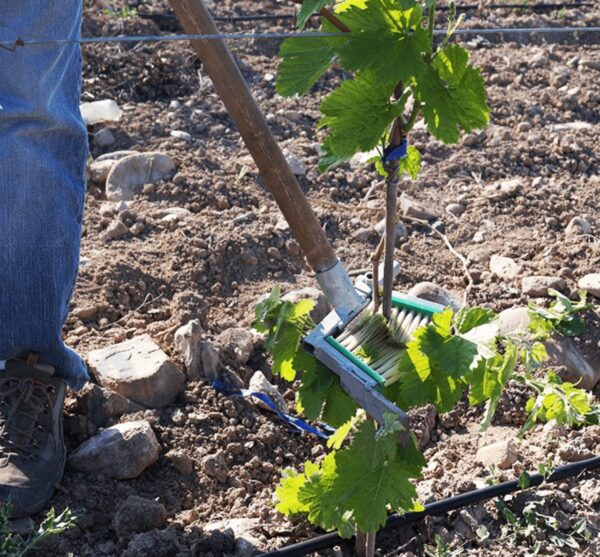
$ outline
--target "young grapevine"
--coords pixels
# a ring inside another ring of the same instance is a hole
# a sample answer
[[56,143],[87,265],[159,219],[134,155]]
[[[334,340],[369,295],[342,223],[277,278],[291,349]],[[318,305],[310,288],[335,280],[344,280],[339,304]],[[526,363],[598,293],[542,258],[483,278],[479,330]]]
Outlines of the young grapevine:
[[[450,41],[461,20],[452,6],[449,12],[447,31],[437,42],[434,38],[436,0],[303,0],[298,15],[298,26],[303,29],[313,12],[321,13],[320,30],[327,35],[287,39],[281,45],[277,89],[282,96],[304,95],[332,67],[343,69],[341,84],[322,100],[320,127],[326,130],[319,167],[323,172],[359,154],[386,177],[388,217],[395,219],[395,186],[391,181],[404,172],[415,179],[420,171],[421,155],[408,141],[410,132],[421,119],[431,135],[446,143],[457,143],[462,133],[487,126],[489,113],[483,79],[464,48]],[[547,356],[542,342],[551,334],[578,334],[584,323],[576,314],[586,308],[585,299],[575,304],[561,296],[548,309],[531,306],[532,323],[529,334],[513,338],[499,337],[495,312],[482,308],[447,309],[426,320],[413,322],[407,332],[396,329],[389,303],[385,307],[386,291],[385,284],[383,313],[378,312],[378,289],[374,293],[374,302],[337,340],[348,350],[376,368],[386,383],[381,387],[386,397],[405,411],[430,403],[440,412],[449,411],[466,394],[471,405],[486,404],[482,428],[489,426],[502,393],[511,379],[525,383],[535,394],[527,404],[528,419],[524,429],[552,418],[571,426],[596,421],[598,414],[587,393],[550,372],[542,379],[537,368]],[[385,524],[388,512],[420,509],[413,480],[419,477],[425,462],[412,433],[404,446],[399,444],[401,424],[388,414],[380,424],[371,420],[341,388],[339,379],[304,349],[300,340],[316,326],[309,316],[314,304],[307,299],[296,303],[281,301],[278,289],[256,307],[255,328],[266,334],[266,346],[273,358],[273,372],[288,381],[299,380],[296,409],[310,419],[320,419],[338,428],[327,444],[331,451],[321,462],[306,462],[301,470],[286,469],[276,492],[277,509],[288,516],[305,515],[311,523],[350,537],[354,532],[373,533]]]

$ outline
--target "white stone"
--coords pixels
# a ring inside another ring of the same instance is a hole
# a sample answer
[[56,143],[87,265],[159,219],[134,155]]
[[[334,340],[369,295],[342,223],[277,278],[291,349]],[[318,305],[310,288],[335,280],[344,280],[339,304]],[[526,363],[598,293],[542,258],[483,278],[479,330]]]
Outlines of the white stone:
[[548,289],[554,289],[558,291],[564,291],[566,288],[566,283],[564,279],[557,277],[536,275],[522,278],[522,290],[523,294],[533,297],[541,297],[548,296]]
[[531,320],[528,308],[526,307],[516,307],[503,310],[498,316],[498,334],[502,336],[513,335],[518,335],[527,332]]
[[298,176],[302,176],[306,175],[306,167],[304,161],[297,155],[287,149],[283,149],[283,153],[290,168],[293,174]]
[[206,339],[199,319],[194,319],[178,329],[175,334],[175,344],[176,348],[183,358],[187,374],[189,380],[198,380],[203,378],[216,379],[218,374],[219,362],[219,358],[218,353],[210,341]]
[[92,351],[88,355],[88,361],[94,374],[101,385],[111,389],[126,397],[147,407],[154,408],[167,405],[173,402],[177,396],[184,382],[185,376],[152,339],[149,335],[145,334],[106,348]]
[[145,184],[152,183],[171,177],[175,172],[175,164],[171,157],[165,154],[156,152],[151,152],[127,156],[117,161],[109,173],[106,182],[106,196],[110,201],[132,200],[142,189]]
[[[407,236],[408,232],[406,228],[402,222],[396,222],[396,239],[398,240]],[[386,226],[386,221],[385,217],[379,221],[375,224],[374,229],[380,235],[384,234]]]
[[578,286],[579,288],[596,297],[600,297],[600,273],[592,273],[584,276],[578,281]]
[[114,100],[102,100],[80,104],[80,110],[83,121],[88,126],[99,122],[118,121],[122,115],[122,111]]
[[117,393],[93,383],[89,383],[78,393],[77,400],[77,404],[78,412],[87,416],[89,420],[97,426],[104,426],[109,418],[118,417],[124,414],[136,412],[144,410],[144,407]]
[[583,121],[574,121],[572,122],[554,124],[551,128],[555,131],[576,131],[593,130],[594,127],[591,123]]
[[579,350],[571,338],[565,337],[561,335],[555,335],[543,343],[549,356],[545,363],[552,368],[564,368],[558,371],[561,378],[570,382],[577,383],[579,387],[589,390],[593,389],[600,379],[600,369],[595,369]]
[[173,130],[170,132],[170,136],[179,139],[189,142],[192,141],[192,137],[190,133],[180,130]]
[[521,267],[513,258],[497,255],[492,255],[490,261],[490,271],[501,279],[510,280],[516,278],[521,271]]
[[592,233],[592,227],[589,221],[582,217],[573,217],[570,221],[565,229],[565,234],[569,236],[575,236],[587,234],[588,235]]
[[102,474],[110,478],[123,479],[137,478],[146,468],[157,461],[160,447],[155,435],[149,423],[144,420],[118,424],[108,428],[83,443],[71,453],[68,459],[69,466],[76,471],[93,474]]
[[476,460],[483,464],[486,468],[495,467],[499,469],[509,469],[519,458],[515,444],[512,440],[502,440],[483,447],[479,448],[476,454]]
[[407,293],[407,295],[412,296],[457,309],[461,305],[448,290],[434,283],[427,281],[423,281],[413,286]]
[[405,193],[402,193],[399,200],[400,208],[403,214],[408,217],[429,221],[437,218],[436,214],[419,204]]
[[[261,371],[256,371],[250,380],[249,385],[249,390],[253,392],[258,392],[267,395],[274,403],[281,413],[289,413],[289,409],[285,399],[274,385],[269,382]],[[261,407],[272,412],[274,410],[261,401],[253,399],[256,404]]]

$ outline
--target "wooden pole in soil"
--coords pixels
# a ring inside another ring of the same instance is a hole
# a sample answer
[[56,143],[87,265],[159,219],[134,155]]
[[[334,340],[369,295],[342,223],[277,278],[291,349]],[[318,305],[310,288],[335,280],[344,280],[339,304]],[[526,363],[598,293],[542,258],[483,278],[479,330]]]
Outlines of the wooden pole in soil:
[[[269,189],[287,220],[309,263],[318,274],[331,270],[339,262],[318,221],[270,130],[262,113],[251,93],[231,53],[222,40],[192,40],[191,43],[200,58],[218,93],[239,131]],[[217,29],[210,13],[202,0],[169,0],[186,33],[193,34],[218,34]]]

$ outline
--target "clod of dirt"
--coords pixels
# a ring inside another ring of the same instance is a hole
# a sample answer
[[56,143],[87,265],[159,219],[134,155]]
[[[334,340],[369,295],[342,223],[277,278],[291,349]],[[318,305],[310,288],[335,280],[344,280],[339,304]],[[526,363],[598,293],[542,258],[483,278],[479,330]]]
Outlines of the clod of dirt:
[[162,530],[154,530],[136,535],[123,553],[121,557],[173,557],[179,549],[175,532],[170,528]]
[[158,460],[159,452],[159,444],[151,427],[147,421],[143,420],[114,425],[81,444],[68,458],[68,463],[71,468],[77,471],[93,474],[102,474],[110,478],[123,479],[136,478],[149,466]]
[[508,469],[520,458],[513,440],[503,440],[480,448],[476,454],[476,459],[487,468],[494,466],[499,469]]
[[96,378],[101,385],[107,387],[132,400],[150,408],[162,407],[169,404],[175,400],[185,380],[185,376],[152,339],[149,335],[145,334],[106,348],[95,350],[88,354],[88,360]]
[[260,342],[260,338],[254,330],[240,327],[236,327],[224,330],[215,340],[222,362],[227,365],[237,366],[246,364],[252,355],[255,349]]
[[106,196],[109,201],[129,201],[142,191],[144,184],[153,183],[169,178],[175,174],[175,163],[169,155],[157,152],[151,152],[128,156],[117,161],[107,176],[106,185]]
[[208,476],[216,478],[219,482],[223,483],[227,481],[229,472],[225,457],[223,451],[220,451],[215,454],[207,456],[202,459],[201,465],[203,470]]
[[127,498],[119,507],[114,517],[113,523],[115,531],[120,538],[129,538],[134,535],[163,527],[166,523],[167,517],[167,513],[164,505],[156,501],[132,495]]
[[168,452],[165,457],[173,466],[176,469],[184,476],[190,476],[193,472],[193,464],[192,460],[188,454],[182,450],[175,449]]

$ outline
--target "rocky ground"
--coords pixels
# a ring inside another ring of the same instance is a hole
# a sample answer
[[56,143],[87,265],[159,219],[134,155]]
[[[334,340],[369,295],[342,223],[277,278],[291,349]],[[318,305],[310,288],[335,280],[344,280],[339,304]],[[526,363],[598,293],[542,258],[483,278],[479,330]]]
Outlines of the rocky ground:
[[[78,515],[77,528],[47,541],[39,553],[50,556],[154,556],[247,555],[316,535],[307,523],[286,521],[273,510],[271,500],[280,470],[324,453],[322,441],[290,432],[289,427],[247,400],[216,393],[206,379],[218,378],[247,385],[256,372],[255,385],[273,379],[260,340],[248,331],[253,303],[279,283],[285,292],[316,285],[311,273],[201,65],[189,46],[182,43],[85,46],[83,102],[113,99],[123,113],[117,122],[90,123],[91,164],[79,280],[65,333],[68,343],[88,358],[94,383],[68,399],[66,425],[70,467],[51,505],[70,508]],[[600,48],[596,37],[581,35],[557,43],[517,36],[465,37],[474,61],[482,67],[492,110],[490,128],[464,138],[458,146],[445,146],[417,127],[410,139],[423,153],[424,169],[417,182],[404,181],[400,213],[424,219],[436,226],[467,261],[472,284],[467,301],[501,310],[524,305],[531,297],[544,297],[548,283],[573,296],[580,285],[599,297],[598,276],[582,280],[600,266],[600,224],[597,146],[600,98]],[[274,92],[277,43],[257,40],[231,44],[243,73],[342,261],[354,273],[364,270],[381,232],[383,193],[373,169],[349,165],[318,175],[318,101],[341,77],[329,73],[306,99],[283,99]],[[597,555],[600,501],[599,476],[590,474],[506,501],[521,521],[524,508],[534,510],[535,528],[511,524],[492,501],[379,537],[381,555],[487,555],[492,551],[503,556],[531,555],[537,540],[542,555]],[[569,432],[541,425],[523,439],[517,437],[527,393],[512,385],[489,432],[478,433],[479,410],[462,407],[441,417],[428,407],[412,416],[430,465],[418,487],[424,502],[517,476],[549,460],[558,465],[599,453],[600,428]],[[430,229],[405,217],[396,255],[403,265],[396,287],[403,292],[424,281],[434,282],[459,301],[469,281],[461,262]],[[105,6],[122,7],[124,2],[86,2],[85,35],[148,34],[179,31],[164,1],[130,2],[139,12],[103,13]],[[587,7],[542,13],[483,10],[470,13],[466,26],[599,26],[600,9]],[[600,373],[599,314],[595,309],[588,318],[588,332],[565,349],[575,360],[558,360],[566,368],[584,369],[593,380]],[[215,14],[291,13],[290,2],[267,0],[257,2],[224,0],[213,4]],[[224,30],[287,31],[290,21],[221,24]],[[294,407],[292,386],[276,381],[280,404]],[[129,382],[116,379],[106,355],[131,371]],[[117,161],[124,149],[142,154]],[[437,545],[450,544],[448,552],[435,553]],[[557,519],[556,529],[549,527],[547,516]],[[479,451],[497,441],[491,452]]]

